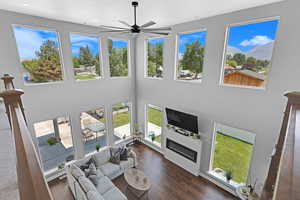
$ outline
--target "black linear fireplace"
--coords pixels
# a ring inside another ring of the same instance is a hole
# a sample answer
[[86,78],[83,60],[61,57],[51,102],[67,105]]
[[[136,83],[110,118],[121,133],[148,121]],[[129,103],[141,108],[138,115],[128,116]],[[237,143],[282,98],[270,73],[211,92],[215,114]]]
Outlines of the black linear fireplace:
[[171,150],[190,160],[196,163],[197,161],[197,152],[186,147],[182,145],[177,143],[174,141],[167,138],[166,147]]

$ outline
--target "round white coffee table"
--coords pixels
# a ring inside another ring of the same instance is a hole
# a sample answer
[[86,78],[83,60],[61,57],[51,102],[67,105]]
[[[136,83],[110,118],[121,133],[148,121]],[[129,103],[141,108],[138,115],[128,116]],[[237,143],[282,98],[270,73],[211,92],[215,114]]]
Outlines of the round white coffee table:
[[149,178],[140,170],[134,168],[130,168],[124,172],[124,177],[127,183],[126,192],[129,190],[139,199],[147,195],[147,199],[148,197],[148,191],[150,190],[151,184]]

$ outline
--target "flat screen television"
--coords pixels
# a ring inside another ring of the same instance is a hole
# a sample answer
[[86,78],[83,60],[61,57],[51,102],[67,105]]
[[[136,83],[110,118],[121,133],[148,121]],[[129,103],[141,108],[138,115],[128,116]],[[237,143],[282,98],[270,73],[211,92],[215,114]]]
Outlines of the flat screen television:
[[197,116],[196,116],[178,111],[167,108],[166,107],[166,112],[168,124],[175,126],[188,131],[199,134],[198,133],[198,120]]

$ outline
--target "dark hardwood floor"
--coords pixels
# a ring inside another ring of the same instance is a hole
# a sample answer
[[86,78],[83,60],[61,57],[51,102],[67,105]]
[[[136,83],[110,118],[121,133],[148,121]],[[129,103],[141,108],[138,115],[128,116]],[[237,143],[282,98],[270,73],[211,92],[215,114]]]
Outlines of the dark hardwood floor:
[[[237,198],[205,179],[200,177],[197,177],[193,175],[164,158],[161,154],[142,144],[133,146],[135,152],[137,153],[139,163],[138,168],[145,172],[146,175],[150,178],[152,186],[149,192],[148,199],[153,200],[237,200]],[[74,199],[67,185],[66,179],[58,180],[53,181],[49,184],[55,200],[72,200]],[[113,181],[116,186],[125,194],[126,183],[124,177],[120,176]],[[134,200],[135,198],[128,193],[128,200]]]

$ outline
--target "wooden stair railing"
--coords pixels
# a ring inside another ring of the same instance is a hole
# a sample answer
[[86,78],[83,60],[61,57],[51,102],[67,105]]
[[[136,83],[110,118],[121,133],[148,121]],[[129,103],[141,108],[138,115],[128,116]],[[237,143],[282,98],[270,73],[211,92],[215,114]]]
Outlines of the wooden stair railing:
[[20,200],[53,200],[53,198],[43,173],[36,149],[26,123],[25,118],[23,107],[21,101],[22,90],[13,89],[12,79],[7,76],[1,79],[4,80],[6,91],[0,92],[0,95],[4,100],[8,118],[9,118],[14,141],[14,145],[16,154],[16,163],[17,177]]
[[259,200],[300,200],[300,132],[300,92],[290,92],[284,95],[288,98],[287,105],[285,110],[281,129],[276,147],[276,151],[272,157],[268,174],[267,178],[265,182],[262,194]]

